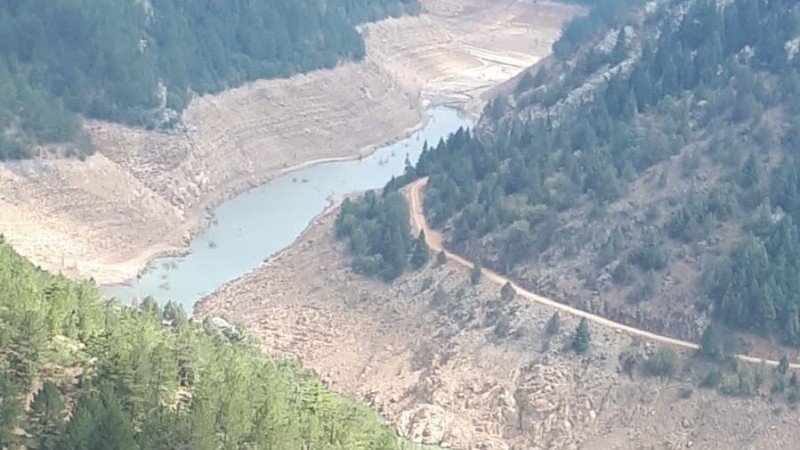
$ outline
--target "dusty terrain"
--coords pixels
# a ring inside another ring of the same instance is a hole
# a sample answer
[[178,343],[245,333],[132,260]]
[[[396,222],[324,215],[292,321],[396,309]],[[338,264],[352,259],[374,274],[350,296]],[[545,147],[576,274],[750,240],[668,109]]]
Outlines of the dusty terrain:
[[[495,284],[486,281],[472,287],[467,271],[453,264],[438,266],[432,261],[420,271],[405,275],[389,285],[354,274],[348,267],[344,245],[333,238],[334,214],[320,218],[292,248],[245,277],[223,287],[196,307],[197,317],[221,316],[244,324],[261,342],[266,353],[299,358],[316,371],[336,390],[366,399],[405,436],[417,442],[437,443],[462,448],[579,448],[600,449],[625,448],[790,448],[800,437],[800,415],[782,396],[770,399],[768,382],[762,384],[756,396],[730,397],[696,387],[708,369],[707,364],[683,349],[676,375],[668,380],[644,376],[643,361],[656,349],[650,344],[593,324],[591,350],[579,357],[569,347],[577,320],[562,312],[560,329],[552,336],[545,330],[554,310],[519,297],[504,303]],[[501,317],[509,319],[505,328]]]
[[[549,307],[577,318],[585,318],[591,323],[623,333],[634,338],[640,338],[655,344],[696,351],[701,349],[700,344],[683,340],[621,323],[597,314],[571,306],[566,302],[535,293],[520,286],[513,280],[487,268],[483,268],[483,277],[498,288],[508,283],[520,297],[532,303]],[[447,261],[468,270],[473,267],[473,263],[462,256],[447,250],[443,243],[444,238],[440,232],[430,227],[424,212],[424,192],[428,180],[427,177],[412,182],[406,189],[406,196],[408,200],[413,234],[423,233],[430,250],[434,253],[444,252]],[[769,351],[759,348],[750,354],[743,353],[734,355],[738,360],[773,367],[779,366],[781,356],[791,354],[778,348]],[[789,362],[788,368],[800,369],[800,363]],[[794,358],[787,361],[796,361],[797,350]]]
[[426,12],[419,16],[387,20],[363,27],[368,55],[362,63],[345,63],[335,69],[300,75],[287,79],[259,81],[212,96],[195,99],[182,116],[188,132],[172,134],[156,133],[93,120],[85,123],[97,152],[86,160],[42,159],[0,164],[0,230],[17,250],[44,268],[78,277],[92,277],[100,283],[115,283],[132,277],[155,255],[183,251],[188,238],[205,224],[208,208],[297,165],[330,158],[355,157],[375,147],[405,135],[420,124],[426,104],[449,104],[475,115],[484,104],[481,94],[497,83],[510,78],[548,53],[563,21],[580,11],[576,8],[544,2],[469,0],[423,0]]

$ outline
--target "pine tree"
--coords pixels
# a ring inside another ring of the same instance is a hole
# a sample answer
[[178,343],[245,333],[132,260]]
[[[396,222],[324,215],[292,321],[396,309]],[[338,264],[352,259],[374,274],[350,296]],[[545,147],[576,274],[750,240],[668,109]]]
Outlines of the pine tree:
[[560,329],[561,323],[560,314],[557,310],[550,319],[549,319],[545,328],[545,331],[548,336],[552,336],[558,333]]
[[626,28],[623,26],[620,30],[617,36],[616,43],[611,55],[611,59],[613,63],[617,64],[623,61],[627,54],[627,41]]
[[779,364],[777,368],[778,373],[782,374],[780,375],[784,375],[787,373],[789,366],[788,358],[785,354],[779,359]]
[[49,380],[44,382],[40,391],[36,393],[33,399],[30,410],[31,428],[27,430],[33,437],[32,445],[36,448],[42,450],[58,449],[60,444],[61,437],[64,427],[63,414],[65,409],[65,405],[61,398],[61,394],[57,386]]
[[39,358],[45,346],[45,334],[43,317],[32,311],[24,311],[19,319],[16,332],[11,333],[8,351],[7,360],[10,364],[10,375],[13,381],[21,385],[26,385],[31,382],[38,369],[40,363]]
[[495,336],[502,338],[508,336],[510,329],[510,322],[507,314],[503,311],[499,311],[498,314],[497,320],[494,327],[494,332]]
[[473,265],[470,274],[470,280],[473,285],[477,285],[480,281],[482,273],[481,263],[477,260],[472,263]]
[[579,354],[584,354],[589,348],[591,339],[589,326],[586,318],[582,318],[577,328],[573,337],[572,343],[572,347],[575,352]]
[[748,157],[743,166],[740,174],[739,181],[740,186],[745,189],[748,189],[758,184],[760,179],[760,164],[754,153],[751,153]]
[[501,297],[502,301],[506,304],[510,302],[515,298],[516,292],[514,288],[510,282],[506,282],[501,289]]
[[93,440],[95,444],[94,448],[101,449],[105,449],[112,448],[122,450],[133,450],[138,449],[129,421],[125,416],[115,395],[109,388],[105,388],[100,396],[100,400],[102,407],[100,415],[95,417],[96,421],[96,430]]
[[153,317],[160,321],[163,319],[161,309],[158,304],[152,296],[146,296],[142,301],[139,308],[144,313]]
[[67,426],[66,441],[60,448],[79,450],[97,450],[113,448],[123,450],[134,450],[138,448],[129,421],[122,411],[116,395],[109,386],[104,386],[99,393],[93,393],[82,396],[72,418]]
[[17,438],[14,431],[19,422],[19,418],[23,410],[20,396],[20,392],[11,380],[10,371],[8,365],[4,359],[0,359],[0,448],[14,448],[17,442]]
[[724,346],[721,334],[714,322],[711,322],[706,328],[701,336],[700,347],[700,353],[711,357],[718,360],[724,356]]
[[214,413],[210,408],[208,401],[202,397],[199,397],[193,401],[189,421],[191,439],[190,444],[191,448],[199,450],[210,450],[218,448],[216,433]]
[[420,231],[420,233],[418,237],[415,241],[410,262],[413,268],[418,269],[425,265],[429,259],[430,253],[427,243],[425,240],[424,231]]
[[81,396],[69,422],[68,423],[62,447],[66,450],[75,450],[92,449],[97,448],[94,444],[92,438],[96,431],[97,411],[99,410],[98,401],[95,394],[88,394]]
[[441,250],[438,254],[437,252],[436,262],[437,266],[440,266],[445,264],[447,260],[445,251]]
[[188,318],[186,313],[182,306],[178,303],[174,301],[168,301],[163,310],[163,315],[164,319],[170,322],[173,327],[180,327],[188,323]]

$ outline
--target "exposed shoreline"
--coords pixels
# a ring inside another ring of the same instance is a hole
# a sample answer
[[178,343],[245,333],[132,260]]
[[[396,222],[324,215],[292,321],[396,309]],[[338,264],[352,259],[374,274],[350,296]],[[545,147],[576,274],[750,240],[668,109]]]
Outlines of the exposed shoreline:
[[[403,130],[402,134],[396,135],[384,142],[368,145],[362,148],[356,153],[348,156],[321,158],[302,162],[292,166],[268,174],[262,182],[248,185],[241,189],[234,189],[222,196],[213,200],[211,204],[205,207],[200,227],[192,227],[190,232],[181,248],[162,249],[150,252],[144,251],[144,254],[119,264],[119,266],[134,265],[139,267],[135,276],[129,276],[118,281],[101,284],[105,286],[112,286],[125,285],[134,280],[147,271],[151,264],[158,259],[170,257],[180,257],[188,254],[191,241],[208,228],[214,217],[213,211],[224,203],[283,176],[289,175],[300,170],[327,163],[356,161],[370,156],[380,149],[402,140],[406,139],[425,126],[430,121],[425,109],[421,104],[419,109],[422,119],[414,126]],[[333,211],[341,200],[332,199],[326,209],[309,222],[303,233],[320,218]],[[295,241],[274,256],[278,256],[293,245]],[[463,109],[453,108],[458,110],[460,114],[466,114]],[[301,239],[302,233],[297,239]],[[266,257],[265,261],[271,259]]]
[[367,52],[364,61],[343,63],[337,67],[281,79],[257,81],[216,94],[195,98],[182,115],[189,131],[181,134],[157,133],[113,123],[87,120],[84,125],[98,151],[84,161],[65,159],[40,159],[0,164],[0,228],[11,245],[24,256],[44,269],[78,279],[92,279],[100,285],[117,285],[135,279],[153,259],[185,254],[192,239],[209,226],[214,209],[232,198],[283,175],[321,163],[359,159],[424,127],[427,107],[450,106],[473,118],[481,111],[489,91],[547,55],[565,20],[583,11],[580,7],[544,2],[530,3],[517,0],[422,0],[427,12],[415,17],[392,18],[363,26]]
[[[212,298],[216,296],[227,287],[234,284],[241,279],[256,272],[265,265],[278,261],[291,252],[297,245],[308,237],[313,231],[315,227],[320,225],[321,221],[336,211],[347,196],[358,194],[356,192],[345,195],[336,196],[329,199],[329,204],[318,214],[312,219],[300,234],[296,237],[294,241],[276,253],[265,258],[261,264],[250,271],[237,278],[222,284],[208,294],[197,300],[193,306],[193,310],[204,307]],[[194,311],[187,312],[193,320],[195,316]]]

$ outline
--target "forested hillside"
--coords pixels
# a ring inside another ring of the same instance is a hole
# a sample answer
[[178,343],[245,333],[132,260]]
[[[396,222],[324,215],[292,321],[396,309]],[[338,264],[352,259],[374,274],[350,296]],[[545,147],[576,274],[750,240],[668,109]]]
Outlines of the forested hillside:
[[797,156],[800,119],[800,36],[800,6],[788,1],[739,0],[723,4],[703,0],[659,3],[636,9],[612,29],[596,34],[571,56],[557,55],[521,77],[514,92],[491,103],[476,136],[455,137],[421,158],[418,175],[431,175],[425,205],[434,224],[452,226],[451,245],[487,258],[492,265],[582,305],[666,330],[678,323],[677,332],[694,338],[700,331],[693,320],[707,312],[729,324],[799,343],[798,228]]
[[514,90],[491,101],[475,133],[461,132],[422,155],[415,176],[430,176],[424,205],[431,222],[445,230],[451,247],[515,277],[531,287],[620,320],[696,340],[709,318],[800,345],[800,172],[800,73],[800,7],[795,1],[737,0],[730,2],[687,0],[641,4],[632,1],[624,14],[596,16],[583,33],[567,33],[556,46],[556,55],[520,76]]
[[571,56],[584,44],[598,33],[603,31],[614,25],[630,13],[631,8],[644,4],[646,0],[580,0],[573,2],[585,5],[590,9],[586,15],[576,17],[566,24],[559,39],[553,46],[553,52],[558,58],[565,59]]
[[329,392],[318,378],[295,362],[266,359],[238,330],[222,322],[188,323],[184,312],[172,302],[161,309],[152,301],[145,301],[138,309],[101,299],[93,284],[77,283],[42,271],[27,263],[8,246],[0,242],[0,448],[81,449],[271,449],[332,448],[393,449],[403,447],[395,435],[365,404]]
[[254,2],[243,0],[224,1],[130,0],[8,0],[0,4],[0,159],[27,157],[31,145],[80,140],[80,129],[77,114],[152,128],[171,126],[193,95],[219,91],[254,79],[280,77],[319,68],[331,67],[343,59],[360,59],[364,52],[364,43],[354,27],[359,23],[418,10],[417,0],[277,0]]

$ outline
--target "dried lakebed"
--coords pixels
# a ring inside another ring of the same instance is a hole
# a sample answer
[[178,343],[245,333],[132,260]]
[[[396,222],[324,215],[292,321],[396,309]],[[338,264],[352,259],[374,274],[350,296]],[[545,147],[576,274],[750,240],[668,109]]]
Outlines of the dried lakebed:
[[224,203],[214,210],[211,225],[191,241],[188,254],[178,257],[167,257],[154,260],[140,277],[130,284],[101,287],[102,293],[129,301],[151,296],[161,304],[171,300],[179,302],[190,313],[196,302],[222,285],[240,277],[256,268],[266,259],[291,245],[317,216],[329,205],[332,197],[349,193],[382,187],[392,177],[403,173],[407,159],[414,164],[418,159],[425,141],[432,145],[462,127],[468,127],[473,124],[454,109],[443,107],[429,109],[425,126],[407,138],[381,148],[369,156],[359,160],[330,162],[318,164],[285,174]]

